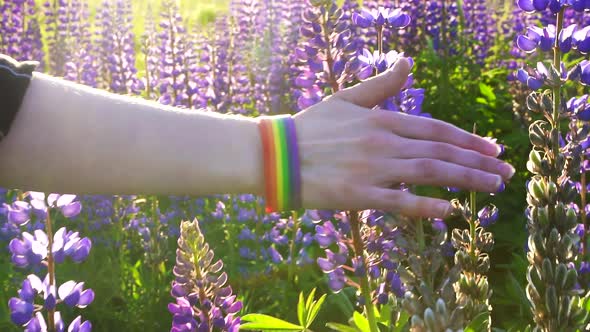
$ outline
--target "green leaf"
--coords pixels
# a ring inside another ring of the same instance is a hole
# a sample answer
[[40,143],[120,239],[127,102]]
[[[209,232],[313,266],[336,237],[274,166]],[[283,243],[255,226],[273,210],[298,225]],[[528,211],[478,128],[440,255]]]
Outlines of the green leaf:
[[481,97],[477,97],[476,100],[477,103],[485,105],[489,105],[489,103],[487,99]]
[[360,330],[354,327],[342,324],[336,323],[327,323],[326,326],[331,329],[336,331],[343,332],[360,332]]
[[497,99],[495,94],[491,86],[488,85],[480,82],[479,85],[480,91],[481,93],[488,101],[493,102]]
[[401,312],[399,317],[392,332],[401,332],[405,330],[405,328],[409,321],[410,317],[410,316],[405,310]]
[[392,314],[392,306],[390,305],[382,305],[380,309],[381,310],[375,310],[376,313],[379,318],[378,317],[378,322],[382,323],[386,325],[390,325],[390,321]]
[[349,290],[345,288],[344,290],[338,293],[334,294],[330,294],[328,298],[328,305],[331,306],[338,307],[342,313],[343,317],[351,317],[354,311],[354,307],[347,294]]
[[305,328],[302,326],[296,325],[274,317],[262,314],[249,314],[242,317],[242,321],[249,322],[240,326],[240,329],[249,330],[261,330],[286,331],[301,331]]
[[359,330],[363,332],[370,332],[370,328],[368,320],[361,314],[359,312],[355,311],[353,315],[353,319],[354,323]]
[[489,312],[485,312],[478,314],[470,323],[465,329],[464,332],[476,332],[481,331],[488,330],[489,323],[489,319],[490,317]]
[[318,301],[313,304],[312,308],[308,311],[307,320],[306,324],[304,325],[307,329],[311,325],[316,318],[325,300],[327,295],[325,294],[323,295],[322,295]]
[[305,306],[307,312],[309,312],[313,304],[313,301],[315,296],[316,288],[314,288],[310,293],[308,296]]
[[303,295],[303,291],[299,294],[299,298],[297,312],[299,323],[301,325],[306,327],[308,326],[304,320],[306,317],[306,311],[304,306],[305,304],[305,300]]

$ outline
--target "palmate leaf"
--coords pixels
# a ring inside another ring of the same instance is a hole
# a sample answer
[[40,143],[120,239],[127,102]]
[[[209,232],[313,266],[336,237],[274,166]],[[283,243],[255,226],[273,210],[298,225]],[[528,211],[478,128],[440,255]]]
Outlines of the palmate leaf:
[[240,326],[240,330],[252,330],[275,331],[300,331],[305,330],[303,326],[293,324],[283,320],[270,316],[262,314],[249,314],[242,317],[242,321],[249,322]]

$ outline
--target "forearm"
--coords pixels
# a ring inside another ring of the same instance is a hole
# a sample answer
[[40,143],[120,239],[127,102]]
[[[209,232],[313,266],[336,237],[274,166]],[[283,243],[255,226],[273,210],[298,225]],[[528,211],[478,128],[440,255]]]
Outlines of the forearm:
[[262,168],[260,140],[255,120],[198,111],[185,111],[136,98],[115,95],[60,80],[36,72],[8,136],[0,142],[0,186],[50,192],[89,194],[185,194],[202,195],[218,193],[262,193]]

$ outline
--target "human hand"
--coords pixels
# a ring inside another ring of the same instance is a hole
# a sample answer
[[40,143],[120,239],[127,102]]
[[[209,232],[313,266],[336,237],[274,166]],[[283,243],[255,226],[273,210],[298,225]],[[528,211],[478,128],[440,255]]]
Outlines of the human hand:
[[502,183],[514,175],[514,167],[496,158],[501,150],[497,145],[484,138],[470,133],[442,121],[383,110],[370,110],[385,99],[398,93],[405,83],[410,72],[410,63],[405,59],[401,59],[387,72],[347,89],[337,92],[332,96],[295,116],[301,161],[302,193],[303,206],[307,208],[324,208],[350,210],[375,209],[401,213],[409,216],[432,217],[444,217],[450,213],[451,207],[447,200],[417,196],[407,192],[390,188],[399,183],[457,187],[468,190],[487,192],[496,192]]

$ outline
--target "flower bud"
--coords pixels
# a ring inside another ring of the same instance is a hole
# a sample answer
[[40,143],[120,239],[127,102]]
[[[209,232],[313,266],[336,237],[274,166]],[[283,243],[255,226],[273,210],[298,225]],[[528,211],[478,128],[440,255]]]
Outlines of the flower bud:
[[437,331],[439,330],[435,315],[432,309],[431,308],[427,308],[424,312],[424,318],[425,324],[428,330],[431,331]]
[[548,226],[549,224],[549,212],[547,207],[538,207],[536,211],[537,213],[537,219],[541,226]]
[[439,315],[446,316],[447,314],[447,310],[446,305],[443,299],[439,298],[436,303],[436,311]]
[[538,100],[538,96],[536,92],[533,92],[527,96],[526,101],[527,108],[531,111],[537,113],[541,111],[542,111],[541,105],[540,105]]
[[563,289],[564,291],[568,291],[572,289],[574,287],[578,277],[577,272],[575,269],[569,269],[566,274],[565,281],[563,285]]
[[546,111],[544,112],[551,112],[548,110],[552,110],[553,106],[553,101],[551,96],[549,92],[548,93],[547,91],[543,93],[541,99],[542,109]]
[[537,200],[543,202],[545,197],[544,193],[544,189],[541,184],[541,181],[535,180],[537,179],[533,179],[528,183],[528,188],[529,194]]
[[551,262],[547,257],[543,261],[541,270],[541,274],[542,278],[545,282],[550,284],[554,283],[554,273],[553,268]]
[[413,315],[411,319],[411,326],[420,330],[424,329],[425,327],[424,321],[417,315]]
[[558,299],[555,287],[553,286],[549,286],[546,293],[545,294],[545,304],[549,315],[553,316],[557,314],[558,312]]
[[540,301],[540,296],[539,292],[536,288],[536,287],[529,283],[526,287],[526,291],[527,297],[532,304],[539,303]]

